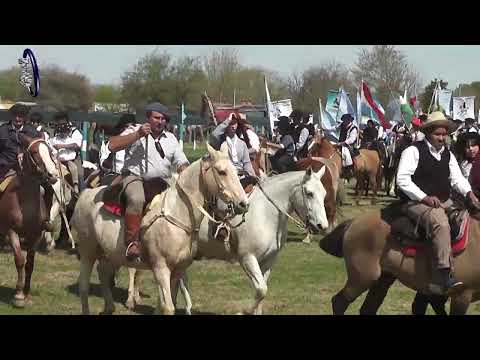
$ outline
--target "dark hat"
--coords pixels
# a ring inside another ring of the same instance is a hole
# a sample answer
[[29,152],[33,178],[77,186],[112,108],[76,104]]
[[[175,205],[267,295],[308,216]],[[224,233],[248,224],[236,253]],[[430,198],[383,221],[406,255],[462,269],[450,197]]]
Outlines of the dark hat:
[[286,131],[290,130],[291,125],[290,124],[290,120],[288,117],[284,116],[280,116],[278,119],[277,126],[279,130]]
[[168,116],[168,108],[164,105],[158,102],[148,104],[145,110],[146,111],[154,111]]
[[350,114],[344,114],[345,115],[342,115],[341,119],[342,123],[344,121],[353,121],[354,119],[352,115]]
[[9,110],[10,113],[14,115],[20,115],[27,116],[30,110],[26,105],[20,104],[14,104]]

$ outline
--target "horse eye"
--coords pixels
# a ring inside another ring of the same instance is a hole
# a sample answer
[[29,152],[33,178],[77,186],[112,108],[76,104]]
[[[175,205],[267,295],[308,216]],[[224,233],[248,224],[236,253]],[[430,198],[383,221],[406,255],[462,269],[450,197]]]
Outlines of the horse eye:
[[311,192],[306,192],[307,197],[312,198],[313,197],[313,193]]
[[222,170],[217,172],[220,174],[218,175],[225,176],[226,176],[226,172]]

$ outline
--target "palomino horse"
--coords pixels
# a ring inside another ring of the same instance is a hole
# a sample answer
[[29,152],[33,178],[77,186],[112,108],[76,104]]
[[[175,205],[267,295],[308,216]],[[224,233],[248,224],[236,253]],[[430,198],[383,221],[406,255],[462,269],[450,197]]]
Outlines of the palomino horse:
[[381,185],[381,167],[380,158],[378,152],[375,150],[359,149],[360,155],[354,158],[354,173],[357,180],[355,190],[356,203],[358,206],[362,190],[365,189],[365,196],[368,196],[369,185],[372,185],[373,196],[371,201],[372,205],[376,203],[376,198],[379,185]]
[[[204,218],[200,227],[198,242],[194,244],[193,250],[196,254],[196,258],[219,259],[231,262],[239,262],[255,288],[255,301],[245,313],[258,315],[262,314],[262,304],[268,290],[267,283],[274,263],[280,251],[286,242],[288,234],[288,214],[295,212],[303,221],[308,229],[316,233],[327,228],[328,224],[324,204],[326,192],[321,181],[327,167],[323,167],[316,173],[310,169],[306,171],[288,172],[268,178],[252,192],[250,197],[251,203],[248,213],[246,213],[243,221],[241,216],[237,216],[231,222],[234,226],[231,230],[230,248],[226,248],[224,244],[213,237],[214,230],[212,224],[208,219]],[[180,288],[187,303],[187,314],[192,304],[187,289],[181,284]],[[133,289],[133,274],[131,271],[130,278],[129,299]]]
[[[432,263],[430,252],[418,252],[415,257],[407,257],[402,253],[400,241],[391,235],[391,227],[389,223],[392,218],[392,209],[373,210],[340,225],[331,233],[320,241],[320,247],[329,254],[340,257],[344,257],[347,271],[347,282],[343,289],[332,298],[333,314],[343,314],[351,303],[366,290],[371,290],[360,311],[363,314],[375,314],[381,304],[389,288],[396,279],[408,287],[424,294],[432,294],[430,284],[435,276]],[[465,284],[465,288],[451,297],[450,314],[466,314],[475,292],[480,291],[480,269],[477,264],[480,256],[480,244],[478,240],[480,233],[480,221],[475,216],[471,216],[469,230],[469,241],[464,251],[457,255],[454,259],[455,276]]]
[[[52,159],[46,142],[42,139],[33,139],[21,134],[19,136],[24,152],[22,164],[22,168],[12,180],[0,197],[0,233],[6,235],[13,250],[18,275],[13,305],[17,307],[23,307],[27,304],[31,304],[30,284],[34,266],[35,248],[47,226],[48,214],[43,192],[51,196],[51,189],[48,182],[54,182],[59,175]],[[26,259],[22,253],[22,249],[27,250]],[[20,243],[20,237],[24,238],[24,242]],[[43,191],[41,185],[45,185]]]
[[143,219],[140,233],[143,245],[142,262],[128,262],[125,256],[124,233],[124,220],[106,211],[103,207],[102,197],[106,187],[84,190],[77,203],[72,219],[72,224],[78,232],[80,263],[79,289],[83,314],[89,314],[88,296],[91,272],[95,261],[99,261],[97,268],[103,291],[105,303],[104,313],[110,314],[114,312],[114,308],[111,285],[116,272],[122,266],[133,267],[141,269],[151,269],[159,290],[159,298],[157,311],[166,314],[174,314],[174,307],[171,294],[171,284],[175,286],[193,260],[193,248],[197,240],[199,227],[205,213],[203,206],[213,197],[218,197],[228,204],[232,204],[237,212],[246,212],[248,207],[248,200],[228,156],[227,150],[217,151],[207,145],[210,157],[197,160],[181,173],[176,183],[151,202]]

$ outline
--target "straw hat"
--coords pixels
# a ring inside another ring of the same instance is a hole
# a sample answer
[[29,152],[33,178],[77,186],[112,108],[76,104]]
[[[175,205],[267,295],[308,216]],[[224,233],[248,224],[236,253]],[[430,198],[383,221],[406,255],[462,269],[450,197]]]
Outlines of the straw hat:
[[437,112],[433,112],[428,116],[426,121],[421,125],[420,130],[424,131],[425,130],[430,130],[437,127],[442,127],[446,128],[449,132],[454,130],[454,124],[448,120],[442,112],[436,111]]

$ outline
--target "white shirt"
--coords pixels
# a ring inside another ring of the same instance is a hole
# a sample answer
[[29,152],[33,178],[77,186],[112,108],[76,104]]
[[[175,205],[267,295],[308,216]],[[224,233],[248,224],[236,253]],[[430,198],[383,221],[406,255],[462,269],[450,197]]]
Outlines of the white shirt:
[[[115,153],[115,159],[113,164],[113,168],[112,170],[116,173],[120,174],[124,166],[125,150],[120,150]],[[103,142],[101,146],[100,153],[100,164],[102,164],[108,157],[111,153],[111,152],[108,147],[108,141],[107,143]]]
[[[428,196],[412,181],[412,177],[418,167],[419,157],[419,152],[416,146],[410,146],[402,152],[397,174],[397,185],[410,199],[419,201]],[[450,160],[449,165],[451,186],[463,196],[472,190],[468,181],[462,174],[457,161],[453,154],[450,151]],[[438,151],[426,140],[424,140],[427,144],[431,155],[440,162],[443,151],[445,151],[445,147],[443,147]]]
[[347,139],[346,137],[345,143],[349,145],[352,145],[356,143],[357,141],[357,137],[358,131],[357,127],[352,125],[348,130]]
[[418,130],[414,132],[412,132],[412,141],[421,141],[425,139],[425,137],[424,133]]
[[[155,140],[150,133],[148,136],[148,173],[146,166],[146,136],[132,144],[125,149],[125,154],[124,167],[134,174],[145,179],[159,177],[167,181],[171,179],[173,171],[181,165],[190,163],[181,149],[176,138],[172,133],[165,131]],[[136,132],[141,125],[137,124],[127,128],[120,135],[127,135]],[[155,145],[155,141],[159,142],[166,157],[162,158]],[[174,165],[175,169],[170,168]]]
[[249,139],[250,144],[252,149],[254,149],[254,151],[259,152],[260,150],[260,142],[259,138],[255,132],[252,129],[248,128],[247,128],[246,132]]
[[384,128],[381,126],[379,126],[378,129],[378,134],[377,139],[379,140],[383,140],[385,132],[384,133]]
[[300,133],[298,142],[296,145],[296,149],[299,150],[304,146],[307,140],[309,135],[309,131],[307,128],[303,128]]
[[[74,129],[74,130],[71,134],[67,135],[58,134],[51,139],[50,142],[52,146],[61,144],[62,145],[76,144],[80,148],[82,144],[83,139],[82,135],[78,129]],[[68,161],[73,161],[76,157],[77,152],[75,150],[62,148],[63,149],[57,150],[59,160],[63,162]]]

